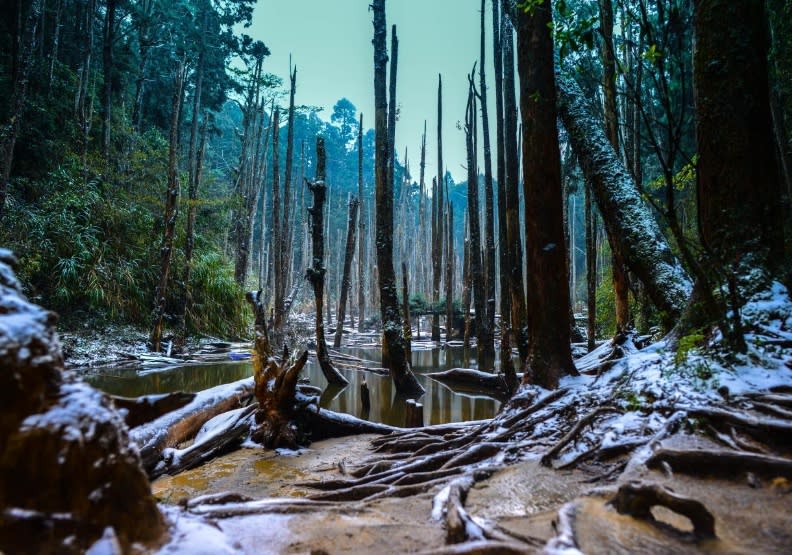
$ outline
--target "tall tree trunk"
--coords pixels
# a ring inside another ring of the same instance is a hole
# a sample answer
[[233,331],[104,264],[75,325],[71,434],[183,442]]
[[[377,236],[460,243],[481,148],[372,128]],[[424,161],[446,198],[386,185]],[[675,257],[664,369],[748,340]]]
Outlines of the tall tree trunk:
[[446,291],[445,295],[446,301],[446,341],[451,341],[453,336],[454,326],[453,292],[454,278],[454,261],[453,226],[454,217],[453,216],[453,205],[447,201],[447,215],[448,219],[447,226],[447,237],[446,282]]
[[366,308],[367,263],[367,246],[366,223],[365,202],[363,194],[364,181],[363,172],[363,113],[360,114],[358,137],[358,194],[360,203],[359,216],[358,277],[358,330],[362,331],[364,327]]
[[[27,88],[33,61],[33,53],[36,47],[37,26],[41,13],[41,0],[32,0],[24,27],[20,32],[20,44],[13,75],[12,93],[8,103],[9,109],[9,121],[0,132],[0,206],[0,220],[3,215],[13,163],[14,153],[17,137],[24,121],[24,113],[27,97]],[[21,11],[18,15],[21,20]]]
[[655,219],[643,200],[634,182],[602,130],[602,126],[591,114],[587,106],[584,94],[573,80],[559,76],[557,84],[559,96],[559,113],[587,181],[591,184],[599,211],[604,221],[608,236],[619,244],[628,267],[646,287],[648,295],[664,316],[664,324],[667,328],[673,325],[688,300],[691,290],[691,283],[680,263],[673,254]]
[[596,255],[597,235],[596,215],[593,209],[592,202],[592,185],[586,180],[585,187],[585,217],[586,239],[587,287],[587,347],[589,352],[595,348],[596,332],[596,299],[597,277],[597,259]]
[[187,336],[189,323],[193,304],[192,283],[192,272],[195,241],[195,227],[197,211],[198,190],[201,178],[207,137],[208,119],[208,114],[204,113],[201,126],[199,146],[194,158],[195,169],[190,173],[189,182],[185,245],[185,265],[183,278],[184,296],[184,304],[181,316],[180,335],[179,339],[182,343]]
[[486,59],[485,54],[485,0],[481,0],[480,32],[479,93],[481,108],[484,162],[485,236],[485,255],[483,261],[486,299],[484,305],[487,313],[481,318],[486,324],[486,335],[479,335],[478,344],[479,350],[482,354],[481,359],[487,362],[487,367],[479,367],[483,370],[490,370],[490,364],[494,367],[495,355],[494,338],[496,303],[496,256],[494,234],[494,199],[491,150],[490,139],[485,63]]
[[405,358],[411,361],[412,357],[411,345],[412,335],[410,311],[407,264],[403,261],[401,265],[402,273],[402,291],[403,333],[405,341]]
[[497,180],[498,194],[499,266],[500,288],[500,319],[501,341],[500,347],[501,369],[506,377],[510,391],[514,391],[517,386],[517,377],[511,358],[511,293],[509,263],[509,247],[507,235],[505,157],[504,130],[503,85],[503,59],[501,34],[502,26],[501,18],[505,17],[501,13],[499,0],[492,0],[493,51],[495,78],[496,112]]
[[471,323],[470,311],[471,301],[471,292],[472,286],[470,274],[470,251],[469,228],[469,216],[466,211],[465,215],[464,234],[463,261],[463,271],[462,275],[463,283],[461,306],[464,319],[464,328],[463,343],[465,348],[470,347]]
[[[442,138],[442,76],[438,75],[438,88],[437,129],[438,159],[437,176],[433,196],[433,273],[432,303],[436,307],[440,297],[441,276],[443,257],[443,186],[444,182],[443,169]],[[440,324],[439,314],[435,312],[432,317],[432,324],[431,341],[440,341]]]
[[395,167],[395,135],[397,104],[396,101],[396,93],[398,62],[398,40],[396,30],[396,25],[392,25],[391,32],[391,50],[390,55],[389,78],[388,117],[387,121],[388,135],[388,143],[389,153],[387,171],[387,177],[390,186],[395,192],[394,197],[400,198],[400,191],[395,191],[395,181],[394,173]]
[[276,106],[273,118],[272,133],[273,146],[272,157],[272,235],[272,252],[271,257],[272,261],[273,281],[272,288],[273,292],[274,318],[273,328],[276,344],[279,344],[279,335],[282,330],[284,305],[283,292],[285,288],[282,283],[284,278],[283,271],[283,253],[281,217],[280,157],[279,137],[280,125],[280,111]]
[[374,46],[375,131],[376,207],[376,247],[377,267],[379,275],[380,309],[383,328],[383,361],[386,361],[397,392],[402,395],[420,395],[424,390],[415,377],[406,358],[401,319],[396,291],[396,282],[393,264],[393,183],[389,182],[387,173],[389,155],[393,148],[388,144],[387,113],[387,102],[385,86],[385,77],[388,58],[386,48],[385,0],[373,0]]
[[172,106],[171,125],[170,134],[167,188],[165,202],[163,235],[160,253],[160,274],[158,284],[154,296],[153,324],[150,339],[150,349],[154,352],[160,352],[164,317],[173,251],[176,222],[178,214],[178,202],[180,191],[180,186],[178,170],[179,133],[181,114],[181,108],[184,89],[185,73],[185,66],[184,61],[180,60],[176,69]]
[[476,95],[473,72],[469,76],[469,91],[466,115],[465,130],[467,153],[467,202],[470,233],[470,272],[473,288],[473,302],[476,318],[477,353],[480,369],[490,369],[494,358],[487,358],[488,354],[485,345],[491,343],[486,318],[485,288],[481,254],[481,240],[479,206],[478,169],[476,163],[476,151],[475,147],[477,131],[476,124],[477,115],[476,110]]
[[334,348],[340,348],[346,311],[346,307],[351,281],[351,273],[352,261],[354,257],[356,236],[356,227],[359,202],[355,197],[351,197],[349,204],[348,226],[347,233],[341,290],[339,298],[336,330],[334,340]]
[[[731,293],[730,310],[739,315],[739,302],[735,278],[749,269],[761,268],[771,274],[779,268],[783,250],[781,214],[779,203],[781,188],[775,154],[771,113],[769,103],[767,22],[764,3],[757,0],[696,0],[695,5],[695,25],[694,76],[696,109],[696,133],[699,158],[697,166],[697,185],[699,228],[702,241],[717,270],[724,273]],[[722,330],[736,350],[746,349],[738,320],[732,329]],[[766,285],[765,280],[754,280],[742,294],[750,294],[750,288]]]
[[520,29],[518,36],[518,63],[520,79],[520,107],[523,129],[523,164],[526,236],[526,261],[528,285],[527,308],[530,353],[523,381],[552,389],[558,386],[560,376],[567,374],[577,375],[571,356],[570,344],[568,272],[563,220],[563,191],[560,172],[560,158],[556,117],[551,7],[547,3],[535,7],[532,14],[521,13],[518,18]]
[[313,253],[312,266],[306,270],[306,278],[311,284],[314,291],[316,315],[315,321],[316,343],[316,356],[323,374],[329,383],[339,385],[348,385],[348,380],[335,369],[330,359],[325,339],[323,316],[325,279],[326,271],[324,264],[324,217],[327,188],[325,180],[326,156],[324,137],[317,137],[316,147],[317,153],[317,159],[316,180],[312,182],[306,179],[306,184],[313,195],[313,204],[308,210],[311,220],[311,232]]
[[509,17],[502,17],[501,35],[503,55],[504,132],[506,207],[506,241],[509,252],[507,268],[510,272],[511,324],[521,362],[525,365],[528,355],[528,344],[526,324],[526,310],[523,277],[522,244],[520,228],[519,179],[519,164],[517,138],[517,124],[518,118],[514,77],[513,33]]
[[[600,26],[601,37],[600,54],[603,70],[604,114],[605,112],[606,135],[617,154],[620,152],[617,110],[615,53],[613,42],[613,9],[611,0],[599,0]],[[618,242],[611,240],[612,260],[612,266],[617,333],[623,332],[629,325],[630,318],[629,309],[629,280],[623,254],[620,252]]]
[[[290,76],[290,93],[285,167],[284,171],[283,204],[281,228],[278,232],[278,244],[275,255],[276,270],[273,330],[278,343],[282,336],[285,323],[285,298],[289,280],[289,274],[292,252],[290,237],[291,230],[290,221],[291,187],[291,179],[293,159],[294,123],[296,82],[296,66]],[[278,166],[277,139],[274,143],[273,160],[275,167],[274,171],[278,174]],[[280,214],[273,214],[273,225],[278,225]],[[278,197],[273,189],[273,201]],[[277,125],[274,131],[277,135]]]
[[107,159],[109,155],[111,133],[112,87],[112,78],[114,62],[113,55],[113,44],[115,40],[115,16],[117,4],[117,0],[106,0],[106,6],[104,26],[103,55],[103,83],[102,128],[102,152],[105,159]]

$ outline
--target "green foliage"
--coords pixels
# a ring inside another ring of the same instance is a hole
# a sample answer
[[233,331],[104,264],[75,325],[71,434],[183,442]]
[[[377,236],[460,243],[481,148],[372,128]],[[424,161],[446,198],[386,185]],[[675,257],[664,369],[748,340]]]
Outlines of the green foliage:
[[248,303],[242,302],[245,293],[235,281],[233,265],[219,252],[210,249],[199,254],[194,261],[192,292],[194,300],[193,309],[189,320],[194,332],[204,333],[221,337],[239,337],[245,334],[252,315]]
[[676,365],[681,365],[686,361],[690,352],[694,349],[700,347],[704,344],[705,337],[702,330],[695,330],[690,333],[680,338],[677,345],[677,349],[674,360]]

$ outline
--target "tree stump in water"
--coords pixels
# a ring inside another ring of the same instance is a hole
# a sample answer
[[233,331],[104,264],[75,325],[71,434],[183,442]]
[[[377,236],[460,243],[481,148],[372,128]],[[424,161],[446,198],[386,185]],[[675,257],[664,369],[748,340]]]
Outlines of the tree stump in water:
[[308,354],[306,350],[300,357],[290,363],[287,356],[280,364],[273,358],[263,361],[258,357],[254,364],[255,396],[260,406],[255,414],[256,426],[251,435],[253,440],[269,448],[286,447],[294,449],[304,442],[304,438],[300,438],[295,420],[298,407],[296,393],[299,374],[307,360]]
[[27,301],[21,294],[21,287],[11,269],[14,259],[10,251],[0,250],[0,405],[3,409],[0,419],[0,472],[6,479],[0,481],[0,551],[10,553],[83,553],[101,539],[103,549],[113,546],[119,551],[128,552],[134,542],[154,542],[164,532],[164,524],[150,491],[149,482],[141,469],[138,451],[130,447],[126,427],[107,396],[82,383],[70,383],[62,378],[63,359],[54,328],[55,315]]

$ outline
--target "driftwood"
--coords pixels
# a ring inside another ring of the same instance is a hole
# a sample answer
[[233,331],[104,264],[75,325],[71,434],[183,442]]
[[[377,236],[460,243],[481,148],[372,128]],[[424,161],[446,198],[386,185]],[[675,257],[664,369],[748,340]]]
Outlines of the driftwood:
[[258,401],[258,409],[255,415],[256,427],[251,436],[253,440],[267,447],[273,448],[281,446],[295,448],[304,441],[299,437],[294,423],[296,407],[296,391],[300,372],[307,361],[308,354],[305,350],[302,355],[290,364],[287,362],[279,363],[271,357],[262,365],[259,356],[254,366],[255,396]]
[[616,497],[610,502],[619,513],[654,522],[651,510],[653,506],[661,506],[686,517],[690,520],[694,528],[693,533],[697,540],[711,539],[716,537],[715,532],[715,518],[700,501],[681,496],[664,487],[657,484],[649,484],[637,482],[621,485]]
[[252,397],[254,383],[252,377],[229,384],[220,386],[198,393],[193,401],[180,409],[166,414],[151,422],[130,431],[130,439],[138,445],[144,469],[150,473],[158,464],[164,449],[174,447],[194,437],[205,423],[215,416],[246,404]]
[[194,400],[195,393],[174,392],[160,395],[149,395],[133,398],[110,396],[116,408],[123,410],[125,422],[130,429],[154,420],[165,414],[183,407]]

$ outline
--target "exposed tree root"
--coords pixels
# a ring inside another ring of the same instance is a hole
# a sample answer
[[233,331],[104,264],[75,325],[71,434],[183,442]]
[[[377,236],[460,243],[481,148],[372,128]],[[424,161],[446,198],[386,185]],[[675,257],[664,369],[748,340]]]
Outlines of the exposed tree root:
[[584,427],[592,423],[599,415],[610,412],[615,412],[622,413],[622,411],[616,407],[604,406],[596,409],[580,419],[566,435],[551,449],[541,458],[542,465],[550,466],[555,456],[567,445],[576,439]]
[[792,461],[784,458],[729,450],[690,450],[660,449],[653,454],[646,463],[649,468],[658,468],[665,462],[675,471],[703,475],[720,475],[734,479],[736,470],[749,471],[769,476],[783,476],[792,478]]
[[621,485],[616,497],[610,502],[619,513],[654,522],[651,510],[653,506],[663,506],[689,519],[693,525],[693,534],[697,540],[711,539],[715,537],[715,518],[700,501],[681,496],[664,487],[657,484],[637,483],[633,482]]

